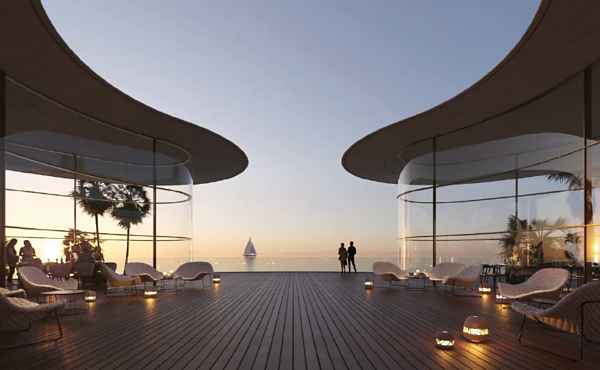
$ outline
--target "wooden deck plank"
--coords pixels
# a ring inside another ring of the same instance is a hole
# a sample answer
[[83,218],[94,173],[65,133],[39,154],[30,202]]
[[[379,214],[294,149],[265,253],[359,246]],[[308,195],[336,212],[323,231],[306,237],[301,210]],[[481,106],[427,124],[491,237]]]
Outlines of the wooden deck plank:
[[272,339],[272,334],[275,328],[275,325],[283,303],[285,287],[282,281],[285,277],[281,274],[274,274],[274,279],[279,288],[274,294],[274,304],[272,307],[270,314],[267,315],[265,321],[259,327],[255,337],[256,339],[250,343],[248,348],[247,348],[240,364],[239,368],[247,369],[264,367]]
[[207,357],[203,358],[198,356],[192,361],[188,367],[202,369],[208,369],[213,368],[224,369],[237,349],[240,342],[249,330],[262,316],[262,311],[267,307],[273,296],[276,286],[270,285],[261,292],[258,300],[250,306],[246,314],[237,323],[236,327],[232,328],[221,340],[218,346],[213,349]]
[[303,356],[294,356],[294,340],[296,335],[294,318],[295,310],[295,297],[297,293],[296,285],[297,277],[297,273],[291,273],[291,280],[287,297],[287,306],[284,318],[284,322],[285,322],[281,348],[281,352],[278,369],[284,369],[286,368],[285,364],[292,364],[294,369],[303,369],[304,367],[299,364],[304,364]]
[[244,301],[232,308],[231,312],[224,313],[219,320],[215,320],[215,326],[208,332],[201,334],[198,339],[193,342],[192,346],[187,346],[183,353],[183,355],[172,362],[174,367],[181,368],[194,368],[199,365],[208,357],[219,351],[218,347],[229,334],[239,330],[239,328],[248,317],[251,311],[251,307],[254,307],[264,296],[264,291],[268,289],[268,286],[261,286],[260,288],[250,291],[251,294]]
[[292,278],[292,274],[287,274],[285,280],[284,300],[278,316],[270,345],[266,362],[265,369],[279,369],[284,337],[284,332],[288,324],[285,319],[289,303],[290,287]]
[[298,295],[298,304],[299,318],[303,340],[302,339],[305,362],[307,369],[321,369],[322,367],[315,346],[315,338],[311,326],[310,317],[308,316],[307,307],[305,301],[305,297],[307,286],[303,275],[299,275],[300,279],[297,280],[299,294]]
[[277,299],[283,288],[282,284],[278,284],[274,285],[274,289],[270,295],[268,304],[264,305],[259,319],[254,321],[252,324],[244,334],[235,349],[231,348],[232,351],[231,356],[223,366],[217,363],[214,368],[236,369],[240,368],[241,363],[248,353],[254,343],[258,343],[267,321],[276,304]]
[[[437,362],[430,358],[432,349],[424,349],[430,347],[433,341],[433,334],[427,339],[415,334],[423,330],[413,325],[412,320],[405,318],[400,325],[393,321],[393,317],[382,313],[370,301],[373,292],[362,289],[357,292],[354,285],[349,289],[354,290],[351,294],[340,295],[336,300],[343,302],[345,306],[353,309],[352,318],[363,318],[363,322],[371,324],[362,330],[378,334],[375,340],[390,348],[402,348],[402,351],[388,351],[384,353],[398,353],[399,357],[395,360],[403,366],[410,368],[424,367],[431,368],[441,367],[446,368],[467,368],[472,367],[465,364],[460,365],[448,360],[446,352],[433,352],[433,354],[439,357]],[[332,289],[335,294],[343,289],[339,287]],[[337,287],[335,281],[332,287]],[[327,284],[328,288],[332,284]],[[344,290],[349,290],[346,286]]]
[[[576,362],[541,351],[547,349],[576,356],[576,337],[546,330],[530,321],[524,341],[537,347],[519,345],[516,340],[521,318],[510,310],[494,304],[493,297],[465,298],[444,294],[440,289],[429,289],[422,293],[410,292],[403,288],[376,288],[369,292],[363,286],[364,274],[314,273],[223,273],[221,286],[202,289],[189,289],[178,294],[161,294],[157,300],[145,300],[141,297],[100,298],[85,314],[64,317],[65,338],[55,343],[0,352],[0,367],[20,369],[47,368],[115,368],[140,369],[144,368],[259,369],[478,369],[580,369],[593,368],[600,360],[599,346],[586,345],[586,361]],[[480,314],[489,318],[492,336],[487,344],[470,344],[460,337],[462,322],[468,314]],[[440,351],[434,347],[433,334],[440,329],[452,329],[456,334],[456,348],[452,351]],[[48,335],[55,329],[51,321],[43,321],[29,335]],[[12,343],[13,337],[1,333],[0,345]]]

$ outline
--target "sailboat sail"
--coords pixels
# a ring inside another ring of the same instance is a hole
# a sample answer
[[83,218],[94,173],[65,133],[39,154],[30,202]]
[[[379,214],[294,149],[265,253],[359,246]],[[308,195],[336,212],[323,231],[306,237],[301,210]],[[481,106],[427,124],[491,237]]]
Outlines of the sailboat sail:
[[243,255],[249,257],[254,257],[257,255],[256,252],[254,245],[251,239],[252,238],[250,238],[245,247]]

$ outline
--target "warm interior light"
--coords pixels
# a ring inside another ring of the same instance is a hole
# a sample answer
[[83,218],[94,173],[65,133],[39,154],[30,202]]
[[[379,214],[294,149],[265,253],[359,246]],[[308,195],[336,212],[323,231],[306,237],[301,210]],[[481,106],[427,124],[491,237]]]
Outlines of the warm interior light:
[[435,341],[436,345],[438,348],[447,349],[453,348],[455,341],[453,335],[447,331],[444,330],[437,333],[436,336]]
[[96,301],[96,292],[94,291],[86,291],[84,298],[84,301],[90,303],[92,303]]
[[485,341],[489,335],[489,330],[487,322],[483,317],[475,315],[467,317],[463,325],[463,336],[468,340],[476,343]]

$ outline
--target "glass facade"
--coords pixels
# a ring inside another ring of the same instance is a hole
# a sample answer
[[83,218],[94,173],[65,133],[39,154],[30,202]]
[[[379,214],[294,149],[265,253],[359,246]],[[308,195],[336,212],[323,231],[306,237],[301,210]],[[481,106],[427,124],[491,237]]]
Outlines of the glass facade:
[[580,269],[587,279],[597,276],[597,264],[600,260],[600,210],[598,206],[600,173],[600,66],[594,65],[568,79],[544,94],[487,120],[413,144],[397,155],[405,164],[398,180],[399,240],[400,265],[407,270],[430,270],[436,263],[447,262],[503,264],[516,269],[555,265]]
[[6,76],[5,81],[5,131],[4,142],[6,239],[18,239],[17,251],[25,239],[31,242],[42,262],[70,259],[71,253],[83,247],[93,248],[98,258],[116,263],[121,272],[128,252],[128,261],[146,262],[164,271],[171,270],[191,258],[192,236],[192,177],[188,170],[190,156],[186,151],[165,141],[122,129],[88,116],[49,98]]

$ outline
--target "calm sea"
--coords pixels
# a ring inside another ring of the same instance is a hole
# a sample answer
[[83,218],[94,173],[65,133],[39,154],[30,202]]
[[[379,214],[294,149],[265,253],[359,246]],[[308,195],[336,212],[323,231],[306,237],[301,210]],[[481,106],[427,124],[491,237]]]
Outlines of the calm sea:
[[[340,271],[340,266],[339,261],[335,258],[309,257],[300,257],[296,258],[288,257],[273,257],[259,256],[252,258],[241,257],[198,257],[193,260],[210,262],[213,266],[214,270],[218,272],[255,272],[278,271]],[[373,262],[378,261],[388,261],[397,263],[397,257],[362,257],[356,259],[356,264],[357,270],[365,272],[372,271]],[[158,261],[159,268],[163,271],[167,271],[176,269],[180,261],[170,260],[165,258]]]

